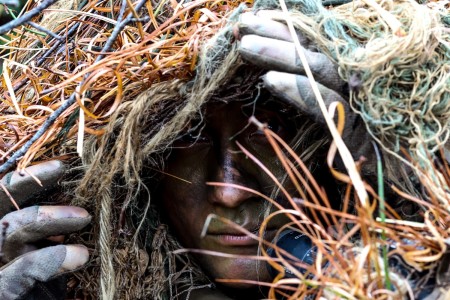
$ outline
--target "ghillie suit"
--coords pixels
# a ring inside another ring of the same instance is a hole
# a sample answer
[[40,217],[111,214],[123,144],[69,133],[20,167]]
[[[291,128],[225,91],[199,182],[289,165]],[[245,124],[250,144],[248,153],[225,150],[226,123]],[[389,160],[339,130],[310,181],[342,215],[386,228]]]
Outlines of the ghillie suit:
[[[193,118],[201,118],[203,105],[209,101],[231,101],[225,99],[256,99],[258,91],[257,85],[261,71],[245,72],[245,65],[238,55],[236,43],[232,43],[231,24],[203,47],[208,50],[201,56],[195,79],[191,81],[176,80],[155,84],[147,91],[129,101],[125,100],[113,117],[100,141],[95,139],[84,152],[87,169],[83,178],[77,185],[77,199],[72,203],[94,210],[99,219],[92,235],[100,238],[97,246],[100,251],[100,268],[93,269],[95,275],[100,269],[101,285],[90,282],[92,269],[88,268],[84,274],[80,273],[81,286],[89,288],[89,293],[100,291],[105,298],[114,295],[120,299],[171,299],[179,296],[188,297],[192,289],[215,286],[186,254],[176,254],[172,252],[182,248],[162,220],[162,213],[159,209],[159,200],[153,194],[164,166],[164,162],[170,151],[170,144],[183,133],[188,134],[185,128]],[[311,121],[306,121],[299,130],[299,136],[293,143],[293,148],[302,149],[304,162],[312,163],[318,155],[317,149],[323,148],[328,140],[318,126]]]
[[[80,239],[93,249],[94,258],[90,266],[76,274],[80,284],[80,290],[94,297],[98,295],[105,299],[169,299],[181,294],[188,296],[189,290],[213,285],[188,255],[172,253],[181,247],[161,220],[157,205],[158,200],[151,197],[172,144],[192,118],[202,114],[202,106],[213,98],[234,96],[235,90],[222,90],[222,86],[241,87],[251,98],[256,74],[250,74],[242,81],[234,80],[243,64],[237,53],[237,44],[233,42],[231,26],[244,7],[240,7],[223,30],[205,44],[193,80],[184,78],[165,80],[163,71],[160,83],[153,83],[150,88],[136,95],[133,91],[139,83],[130,84],[124,91],[124,98],[99,136],[87,141],[83,156],[84,174],[77,184],[76,197],[72,203],[88,208],[95,217],[91,234],[82,234]],[[448,33],[433,39],[433,46],[428,44],[429,36],[420,40],[427,45],[426,51],[417,51],[424,55],[438,53],[446,58],[434,57],[429,61],[422,56],[399,60],[400,68],[406,63],[407,69],[399,72],[407,77],[394,82],[379,75],[382,71],[369,68],[369,72],[349,67],[357,59],[348,54],[365,54],[364,49],[347,49],[350,39],[365,45],[372,36],[349,20],[333,23],[333,9],[329,12],[313,1],[291,1],[289,6],[303,13],[291,15],[298,29],[317,42],[317,47],[340,65],[343,78],[351,82],[350,77],[357,80],[350,91],[356,110],[360,112],[369,129],[386,147],[385,159],[393,162],[385,164],[391,168],[385,176],[388,182],[392,182],[410,193],[412,199],[416,195],[417,177],[410,178],[406,172],[400,176],[394,172],[401,163],[387,153],[409,145],[411,139],[402,140],[397,138],[411,132],[422,138],[422,132],[413,130],[414,126],[395,116],[390,118],[384,110],[380,113],[370,106],[380,98],[393,97],[404,92],[398,84],[418,75],[407,72],[412,68],[417,68],[416,59],[440,74],[439,79],[415,80],[429,84],[439,90],[422,108],[416,98],[411,98],[412,103],[404,104],[406,112],[431,109],[436,99],[442,100],[430,117],[443,131],[435,138],[426,130],[428,144],[421,146],[420,139],[415,139],[418,151],[409,155],[425,152],[425,156],[436,154],[435,146],[444,144],[447,139],[448,94]],[[357,261],[361,269],[347,278],[332,268],[321,281],[309,282],[310,286],[318,287],[318,291],[349,298],[369,295],[384,286],[371,283],[387,275],[379,270],[361,278],[362,268],[369,260],[379,268],[387,261],[378,262],[377,244],[384,241],[372,232],[386,229],[390,237],[401,243],[403,238],[421,235],[428,237],[413,245],[404,242],[399,248],[400,253],[411,253],[406,262],[418,270],[435,269],[441,256],[445,253],[449,236],[448,225],[448,195],[444,194],[434,199],[433,192],[442,188],[432,186],[420,196],[434,206],[422,205],[425,222],[411,224],[411,235],[395,239],[400,227],[409,225],[400,221],[391,226],[366,215],[356,202],[354,212],[362,218],[367,217],[374,223],[369,225],[361,220],[363,242],[361,247],[345,244],[340,245],[342,254],[349,262],[341,262],[343,271]],[[299,147],[307,156],[301,159],[310,163],[318,157],[310,157],[314,150],[330,143],[325,137],[312,146],[309,134],[302,134]],[[354,3],[343,6],[342,10],[353,11],[349,6],[354,5],[362,15],[368,14],[382,24],[380,32],[398,34],[389,27],[372,7]],[[396,127],[391,122],[406,123],[394,136],[384,135],[386,128],[378,125],[374,113],[388,118],[378,122]],[[371,84],[383,85],[386,81],[394,86],[388,90],[377,87],[375,96],[366,94]],[[407,85],[407,90],[417,91],[420,97],[428,97],[428,88]],[[278,8],[278,4],[261,1],[255,4],[255,8]],[[316,131],[313,123],[307,123],[302,131]],[[430,166],[417,165],[420,172],[428,172]],[[346,232],[338,232],[335,240],[339,241]],[[408,27],[413,17],[402,18]],[[387,58],[391,63],[398,61],[392,55]],[[343,57],[344,53],[352,58],[349,63]],[[368,74],[380,77],[369,81]],[[425,223],[432,228],[428,230],[419,224]],[[443,15],[443,20],[448,23],[448,15]],[[408,288],[399,290],[406,295]],[[437,14],[430,19],[437,22]],[[387,8],[394,3],[384,3]],[[386,111],[396,111],[391,106]],[[311,291],[298,289],[306,294]],[[337,281],[343,284],[329,285]],[[415,7],[410,1],[403,2]],[[100,277],[100,282],[91,280]],[[437,109],[439,116],[433,115]],[[306,282],[303,277],[298,282]],[[346,31],[352,28],[351,35]],[[424,127],[428,130],[428,122]]]

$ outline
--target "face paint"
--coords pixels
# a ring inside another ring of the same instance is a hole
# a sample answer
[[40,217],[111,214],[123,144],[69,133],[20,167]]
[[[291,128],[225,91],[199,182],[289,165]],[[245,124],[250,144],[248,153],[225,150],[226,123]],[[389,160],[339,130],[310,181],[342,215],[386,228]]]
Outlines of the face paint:
[[[191,126],[191,130],[187,132],[174,144],[167,162],[165,172],[171,176],[165,176],[161,183],[160,190],[163,207],[171,229],[184,247],[188,248],[214,251],[238,255],[258,255],[258,241],[247,236],[235,228],[216,219],[212,220],[205,236],[201,238],[201,233],[208,215],[213,214],[230,220],[251,232],[257,233],[264,218],[264,212],[268,209],[267,201],[248,192],[229,186],[210,186],[205,182],[221,182],[240,185],[270,195],[273,191],[275,186],[272,180],[250,159],[237,147],[237,142],[253,154],[280,180],[285,173],[274,152],[264,134],[248,123],[249,116],[254,115],[260,121],[266,123],[276,133],[285,140],[291,140],[295,134],[295,126],[291,126],[286,116],[279,112],[281,108],[268,105],[253,106],[253,104],[240,102],[212,103],[207,105],[202,123]],[[270,281],[265,264],[249,258],[226,258],[201,254],[194,255],[202,268],[212,279],[242,279],[258,281]],[[271,241],[279,228],[286,222],[285,218],[278,218],[269,224],[265,236],[266,240]],[[231,287],[246,287],[242,285],[227,284]],[[276,200],[287,205],[281,197]]]

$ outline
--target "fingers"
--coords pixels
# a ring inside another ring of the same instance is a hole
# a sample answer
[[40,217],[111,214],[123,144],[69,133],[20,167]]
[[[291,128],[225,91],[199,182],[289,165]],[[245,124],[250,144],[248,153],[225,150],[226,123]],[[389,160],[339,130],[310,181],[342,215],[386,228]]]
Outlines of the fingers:
[[8,224],[5,238],[3,246],[4,260],[8,261],[30,250],[27,245],[50,236],[65,235],[79,230],[86,226],[92,220],[87,211],[81,208],[72,206],[34,206],[7,214],[0,222],[0,224]]
[[[87,248],[82,245],[59,245],[66,248],[66,254],[63,262],[60,266],[57,273],[53,277],[61,274],[75,270],[81,267],[86,264],[89,258],[89,254]],[[53,246],[58,247],[60,246]]]
[[[263,78],[264,87],[270,91],[274,95],[280,99],[286,101],[318,123],[325,124],[324,118],[311,87],[308,78],[304,76],[273,71],[269,71]],[[318,83],[318,87],[327,108],[332,102],[337,101],[341,102],[345,106],[346,117],[350,116],[349,108],[347,102],[337,93],[333,90],[326,87]]]
[[[17,171],[8,173],[0,180],[1,184],[5,187],[17,203],[19,207],[25,206],[30,199],[34,199],[38,195],[46,192],[57,186],[59,180],[63,175],[65,171],[65,167],[63,163],[59,161],[54,160],[32,166],[25,169],[22,175]],[[13,210],[13,206],[7,194],[0,188],[0,215],[2,216]],[[38,182],[34,179],[36,178],[40,181]]]
[[[239,38],[241,36],[241,41],[239,50],[242,57],[246,60],[264,69],[279,71],[303,75],[306,73],[304,67],[298,56],[296,48],[293,42],[292,37],[286,25],[272,20],[267,16],[276,13],[275,11],[260,11],[255,16],[252,12],[241,15],[240,22],[237,26]],[[336,67],[332,61],[325,55],[321,53],[308,50],[309,42],[304,36],[298,35],[299,40],[306,57],[309,66],[316,80],[328,87],[336,90],[340,90],[344,84],[340,78]]]
[[0,273],[0,299],[16,299],[26,294],[38,282],[45,282],[63,273],[74,270],[84,265],[88,260],[89,256],[87,248],[81,245],[58,245],[60,246],[49,247],[34,251],[21,256],[3,267]]
[[[292,42],[292,37],[287,26],[279,22],[273,20],[266,14],[271,11],[260,11],[255,15],[254,13],[250,12],[242,14],[240,17],[238,25],[238,30],[240,35],[256,35],[269,38]],[[306,47],[308,43],[306,39],[300,36],[300,41],[302,45]]]
[[[311,86],[307,77],[288,73],[269,71],[263,78],[264,87],[280,100],[285,101],[297,108],[302,113],[306,115],[314,121],[325,126],[325,119],[320,108],[315,95],[312,90]],[[356,160],[363,156],[369,158],[374,155],[370,136],[365,127],[361,118],[351,110],[350,105],[335,91],[320,84],[318,84],[319,91],[324,101],[325,106],[328,108],[332,102],[338,101],[344,106],[345,120],[345,124],[342,138]],[[368,164],[364,171],[365,174],[371,174],[373,167]],[[335,122],[337,117],[335,115]]]
[[[290,42],[272,39],[255,35],[247,35],[242,37],[239,51],[244,59],[262,68],[272,70],[280,71],[297,74],[305,74],[305,69],[298,57],[296,48],[294,44]],[[305,52],[308,64],[316,80],[331,88],[340,88],[343,84],[341,81],[336,68],[332,62],[323,54],[317,52],[313,52],[303,48],[302,50]]]

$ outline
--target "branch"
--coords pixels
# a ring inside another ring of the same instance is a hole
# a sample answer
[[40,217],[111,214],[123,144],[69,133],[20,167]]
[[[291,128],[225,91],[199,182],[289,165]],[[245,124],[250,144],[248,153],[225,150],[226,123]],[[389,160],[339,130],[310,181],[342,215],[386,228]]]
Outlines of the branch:
[[26,23],[38,30],[58,40],[62,40],[61,41],[65,40],[64,38],[49,30],[41,26],[40,25],[30,21],[29,21]]

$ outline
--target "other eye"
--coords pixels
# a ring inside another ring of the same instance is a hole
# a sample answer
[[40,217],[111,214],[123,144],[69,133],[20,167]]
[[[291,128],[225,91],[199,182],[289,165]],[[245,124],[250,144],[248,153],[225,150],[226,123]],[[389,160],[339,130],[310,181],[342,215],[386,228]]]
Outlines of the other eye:
[[276,120],[271,119],[266,122],[267,126],[267,128],[274,132],[274,133],[278,133],[282,128],[282,125]]
[[175,142],[175,146],[182,147],[187,147],[199,145],[206,143],[209,143],[209,138],[205,132],[204,127],[199,125],[195,125],[197,126],[192,127],[181,133],[180,134],[180,135]]
[[209,139],[201,134],[202,133],[197,132],[188,132],[181,136],[179,140],[185,142],[191,143],[193,144],[199,142],[207,142],[208,140]]
[[[274,132],[276,134],[283,138],[284,138],[286,134],[285,135],[286,130],[284,125],[283,125],[281,121],[278,120],[278,117],[274,116],[269,118],[268,116],[264,116],[264,117],[255,115],[255,116],[259,122],[266,124],[267,128]],[[253,126],[254,130],[250,133],[249,138],[257,142],[262,142],[266,143],[268,141],[267,140],[266,136],[262,130],[257,129]]]
[[[277,133],[280,131],[281,125],[275,121],[273,120],[267,121],[269,122],[265,121],[258,119],[256,119],[260,122],[266,125],[268,129],[269,129],[275,133]],[[265,136],[263,130],[258,129],[254,129],[256,130],[249,134],[252,137]]]

